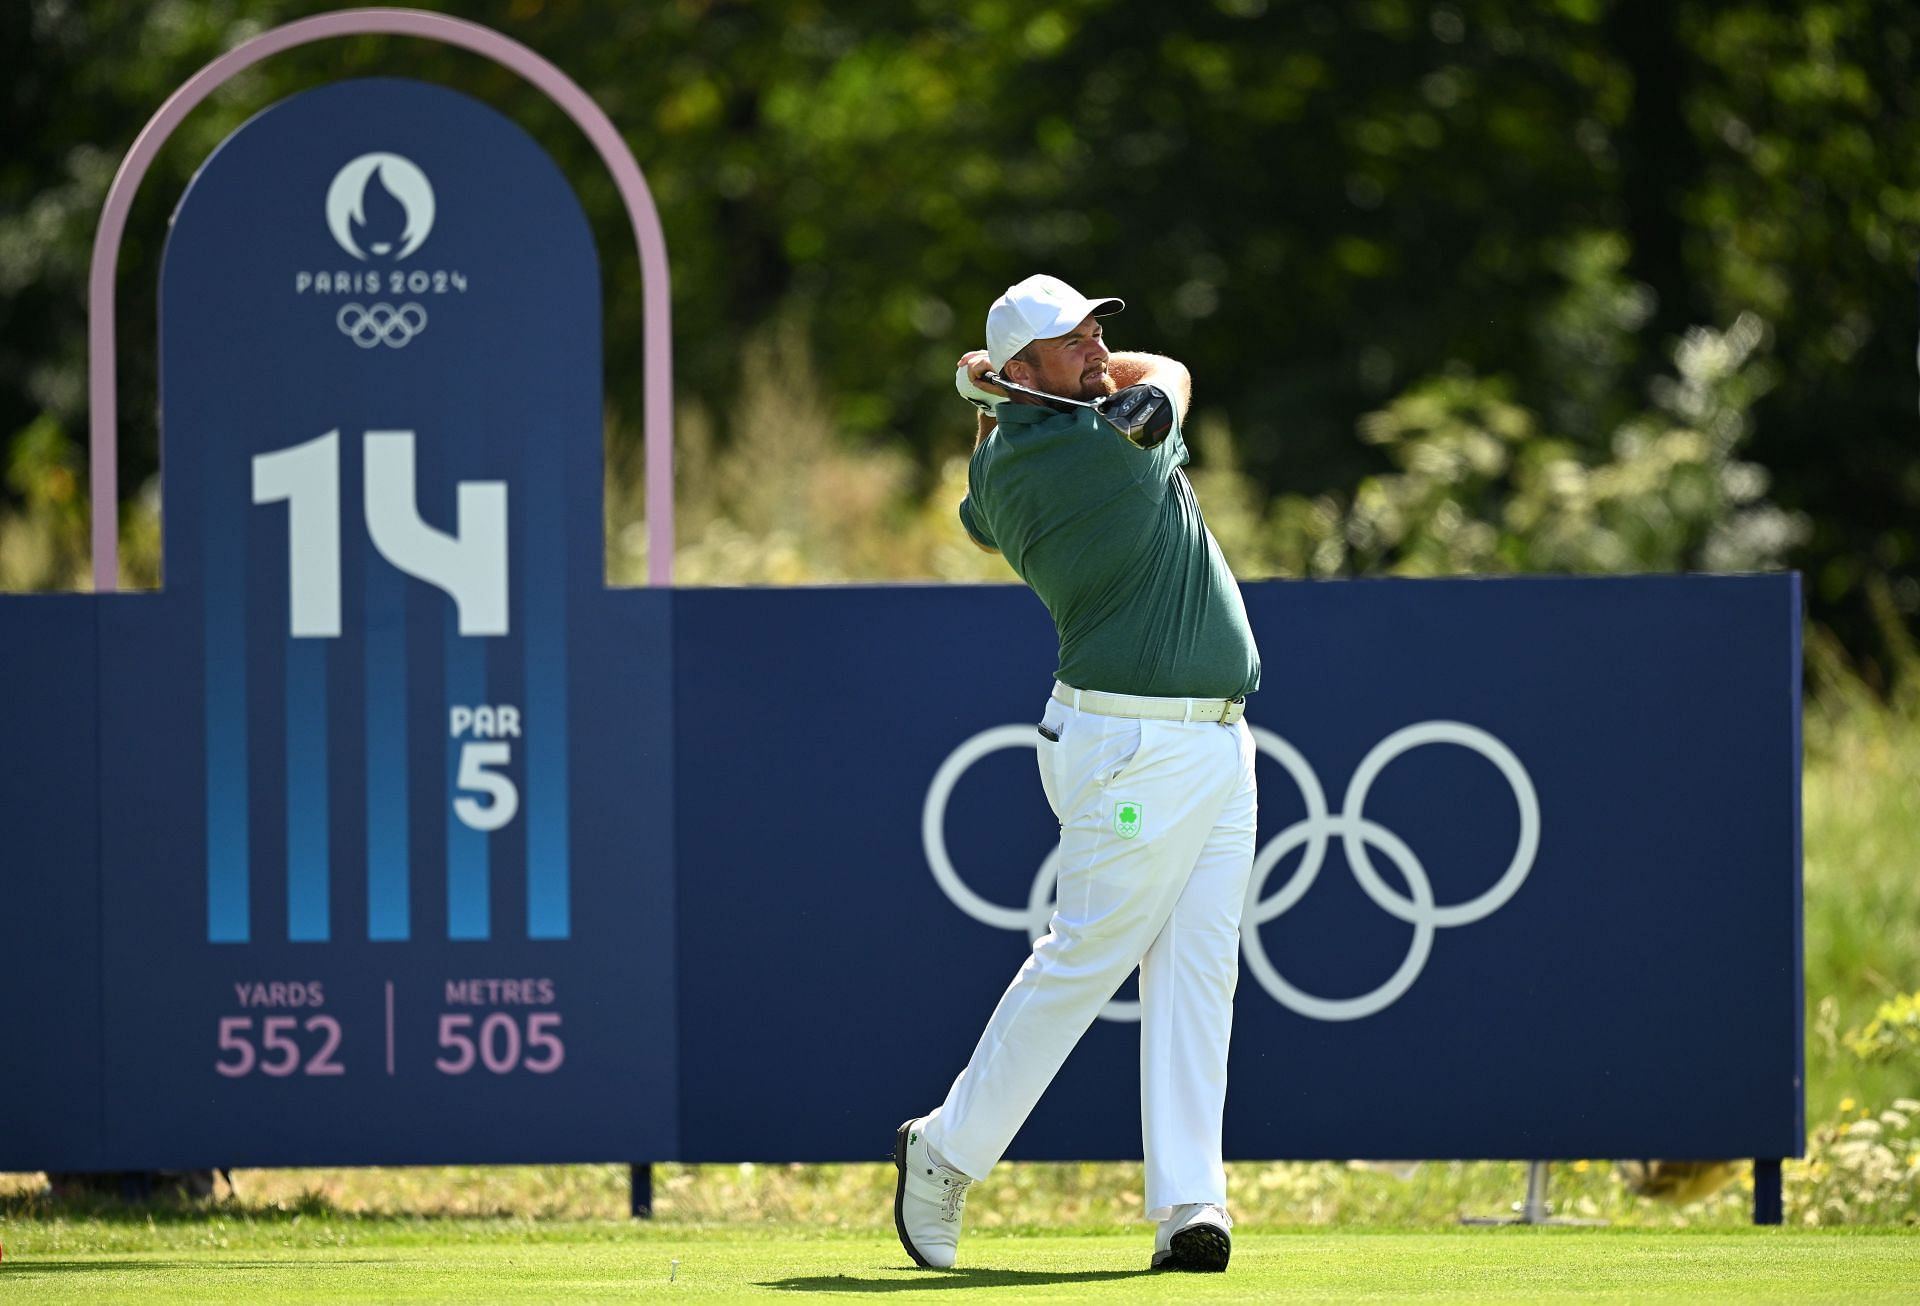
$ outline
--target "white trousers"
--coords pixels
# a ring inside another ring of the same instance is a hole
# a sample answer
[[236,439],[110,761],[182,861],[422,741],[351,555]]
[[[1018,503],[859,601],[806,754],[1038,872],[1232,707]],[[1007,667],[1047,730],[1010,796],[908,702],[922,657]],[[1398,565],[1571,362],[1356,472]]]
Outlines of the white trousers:
[[1061,823],[1060,869],[1051,924],[1001,998],[967,1065],[926,1124],[927,1140],[948,1164],[977,1180],[993,1169],[1078,1040],[1135,966],[1140,970],[1142,1119],[1147,1217],[1159,1221],[1182,1203],[1226,1203],[1221,1134],[1241,917],[1255,848],[1255,747],[1248,727],[1103,717],[1050,700],[1043,722],[1060,740],[1039,742],[1039,768],[1046,795]]

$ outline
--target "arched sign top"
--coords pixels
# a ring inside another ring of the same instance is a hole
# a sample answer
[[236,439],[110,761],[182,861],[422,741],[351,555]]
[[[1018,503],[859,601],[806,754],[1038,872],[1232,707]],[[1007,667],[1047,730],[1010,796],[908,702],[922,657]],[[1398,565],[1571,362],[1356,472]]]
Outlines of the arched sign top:
[[256,63],[291,48],[325,39],[364,34],[405,35],[437,41],[482,55],[521,75],[559,105],[587,136],[612,174],[628,213],[639,250],[643,285],[644,417],[650,586],[671,585],[673,540],[672,423],[669,275],[664,235],[649,188],[633,156],[605,112],[563,71],[532,49],[483,25],[440,14],[395,7],[347,10],[295,21],[262,33],[207,64],[174,92],[138,135],[109,188],[94,244],[89,279],[89,372],[93,574],[96,593],[117,590],[118,559],[117,396],[115,333],[115,282],[119,252],[131,203],[153,159],[185,117],[217,88]]

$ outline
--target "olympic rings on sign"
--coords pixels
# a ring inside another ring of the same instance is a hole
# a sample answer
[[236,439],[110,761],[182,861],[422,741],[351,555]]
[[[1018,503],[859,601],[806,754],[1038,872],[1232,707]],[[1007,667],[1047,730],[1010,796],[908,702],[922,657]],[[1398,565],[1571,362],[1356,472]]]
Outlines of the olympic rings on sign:
[[[1377,1014],[1401,998],[1424,970],[1436,930],[1475,923],[1499,909],[1521,888],[1535,863],[1540,839],[1540,804],[1529,774],[1511,749],[1485,730],[1459,722],[1427,721],[1393,732],[1366,754],[1348,785],[1340,813],[1331,813],[1318,775],[1295,747],[1273,732],[1252,727],[1257,746],[1292,777],[1305,803],[1306,815],[1268,840],[1255,855],[1242,924],[1242,949],[1255,980],[1280,1004],[1309,1020],[1346,1021]],[[1461,904],[1437,905],[1425,866],[1400,837],[1364,816],[1365,801],[1381,772],[1400,755],[1428,744],[1450,744],[1476,752],[1502,772],[1518,807],[1519,831],[1514,855],[1491,888]],[[1259,930],[1297,904],[1311,888],[1322,867],[1330,839],[1338,836],[1355,881],[1378,907],[1415,928],[1406,956],[1391,977],[1371,992],[1353,998],[1329,999],[1301,990],[1278,973],[1261,940]],[[1037,747],[1031,726],[995,726],[963,742],[935,773],[922,810],[923,846],[936,883],[955,905],[977,922],[1038,937],[1046,932],[1060,865],[1057,844],[1038,869],[1024,910],[992,903],[968,887],[953,864],[944,837],[945,810],[960,776],[982,757],[1005,748]],[[1303,849],[1299,864],[1270,898],[1261,898],[1268,879],[1284,857]],[[1407,885],[1407,894],[1395,890],[1378,872],[1368,848],[1378,849],[1392,862]],[[1139,1020],[1138,1002],[1110,1002],[1100,1015],[1111,1020]]]
[[336,316],[336,326],[361,349],[371,349],[382,343],[395,349],[403,347],[424,331],[428,316],[423,306],[410,302],[398,307],[382,302],[367,306],[352,302],[342,305]]

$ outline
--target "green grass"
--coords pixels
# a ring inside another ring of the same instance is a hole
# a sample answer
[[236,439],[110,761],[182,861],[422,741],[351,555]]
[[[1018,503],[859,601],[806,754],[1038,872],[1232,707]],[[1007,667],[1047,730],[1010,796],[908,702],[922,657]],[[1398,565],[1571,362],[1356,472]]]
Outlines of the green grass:
[[1911,1061],[1865,1065],[1842,1046],[1841,1035],[1870,1021],[1878,1004],[1899,994],[1920,991],[1920,702],[1910,693],[1889,709],[1872,702],[1855,683],[1835,678],[1806,714],[1805,831],[1805,938],[1808,1045],[1808,1118],[1815,1122],[1835,1117],[1844,1099],[1879,1108],[1895,1097],[1920,1098],[1920,1077]]
[[21,1301],[209,1302],[578,1300],[607,1301],[681,1296],[717,1301],[810,1294],[885,1294],[889,1299],[954,1301],[968,1291],[992,1300],[1224,1301],[1413,1300],[1428,1302],[1557,1301],[1911,1301],[1920,1275],[1920,1240],[1890,1232],[1501,1229],[1445,1231],[1237,1232],[1233,1267],[1225,1276],[1155,1275],[1142,1271],[1151,1245],[1144,1225],[1129,1233],[983,1232],[962,1241],[962,1268],[948,1273],[912,1269],[889,1232],[822,1233],[791,1227],[640,1227],[614,1222],[383,1221],[289,1218],[275,1223],[156,1224],[140,1250],[102,1251],[85,1227],[8,1226],[0,1292]]
[[[154,1230],[220,1225],[241,1227],[287,1220],[429,1220],[620,1221],[629,1208],[626,1166],[413,1167],[235,1172],[238,1196],[201,1206],[126,1207],[114,1201],[51,1203],[38,1198],[41,1176],[0,1176],[0,1219],[28,1227],[76,1220],[98,1250],[135,1251],[149,1245]],[[1227,1165],[1229,1202],[1238,1219],[1253,1226],[1384,1227],[1451,1226],[1462,1216],[1505,1216],[1526,1189],[1522,1163],[1428,1162],[1408,1174],[1336,1163],[1236,1162]],[[895,1169],[883,1162],[845,1165],[662,1165],[655,1168],[655,1223],[662,1226],[785,1225],[821,1230],[890,1233]],[[1142,1214],[1142,1167],[1137,1163],[1008,1163],[974,1189],[968,1205],[968,1228],[981,1232],[1028,1228],[1130,1229]],[[1704,1226],[1739,1229],[1751,1220],[1751,1187],[1744,1172],[1709,1201],[1682,1207],[1634,1196],[1609,1163],[1578,1161],[1554,1166],[1549,1194],[1555,1213],[1642,1227]]]

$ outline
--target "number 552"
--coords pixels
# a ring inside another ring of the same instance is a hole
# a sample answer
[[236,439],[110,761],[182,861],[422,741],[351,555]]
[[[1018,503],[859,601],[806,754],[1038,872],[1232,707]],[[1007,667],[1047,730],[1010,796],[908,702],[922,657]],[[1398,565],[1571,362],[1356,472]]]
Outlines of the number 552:
[[[214,1067],[221,1075],[236,1079],[256,1072],[275,1078],[291,1076],[298,1071],[314,1076],[343,1075],[346,1068],[334,1059],[341,1041],[341,1028],[337,1019],[325,1014],[308,1017],[303,1023],[295,1016],[269,1016],[261,1021],[258,1048],[252,1037],[254,1018],[243,1016],[221,1017],[218,1026],[218,1045],[222,1053]],[[318,1036],[318,1047],[307,1053],[293,1036],[296,1028]]]

